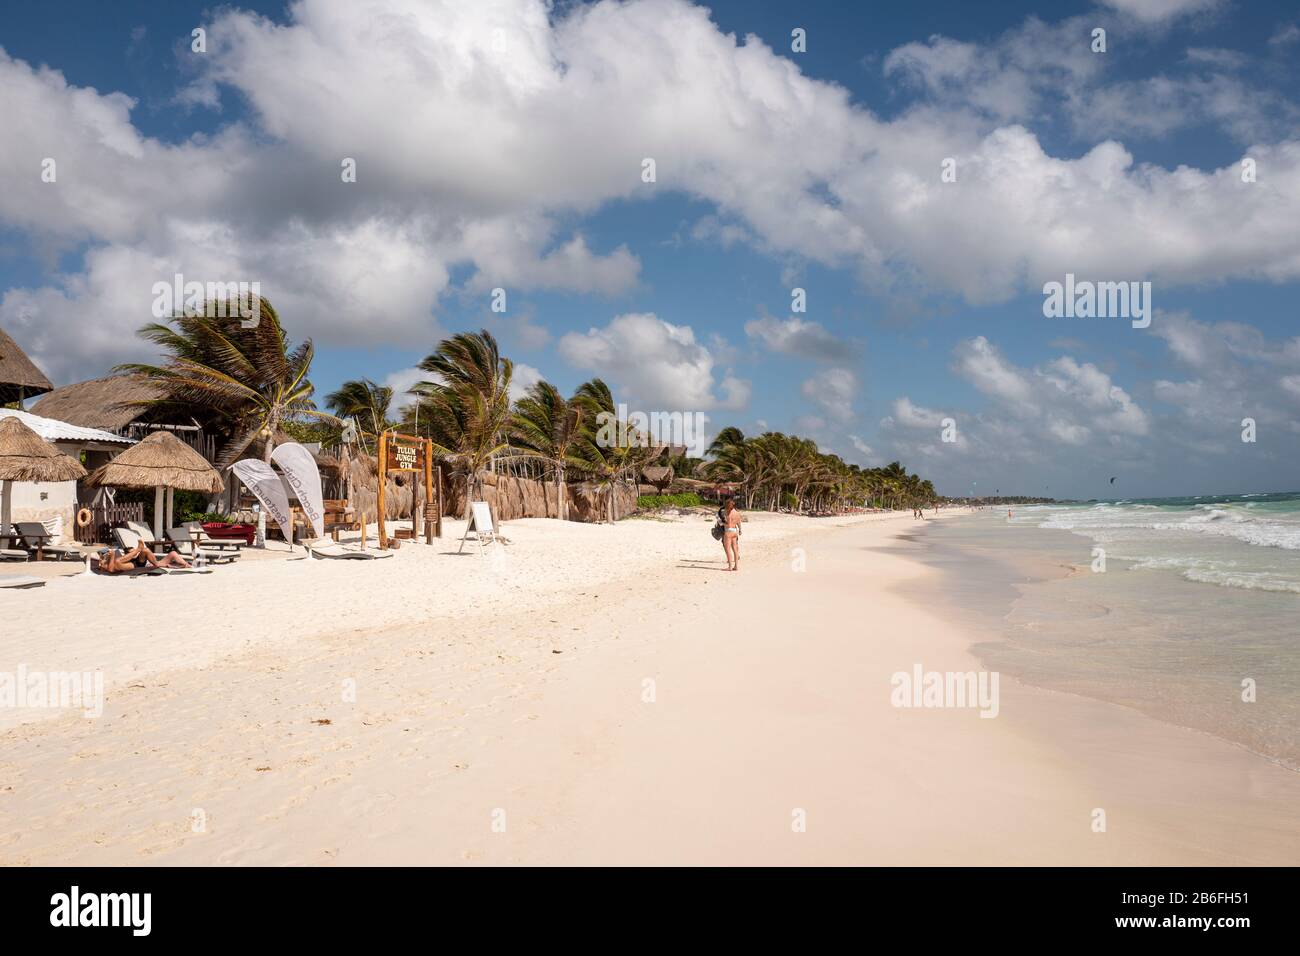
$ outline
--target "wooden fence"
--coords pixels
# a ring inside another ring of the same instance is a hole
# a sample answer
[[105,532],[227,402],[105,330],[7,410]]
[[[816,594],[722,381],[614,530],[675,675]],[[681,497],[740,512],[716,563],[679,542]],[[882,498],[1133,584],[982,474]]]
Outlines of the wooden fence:
[[144,505],[141,501],[110,505],[88,506],[92,513],[92,520],[86,527],[79,527],[74,521],[75,540],[82,544],[109,543],[111,536],[111,528],[127,521],[144,521]]

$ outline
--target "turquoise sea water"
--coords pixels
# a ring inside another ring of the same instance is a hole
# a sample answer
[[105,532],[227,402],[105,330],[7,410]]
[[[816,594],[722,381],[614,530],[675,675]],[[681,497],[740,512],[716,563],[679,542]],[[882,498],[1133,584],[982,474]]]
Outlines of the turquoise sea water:
[[[1293,769],[1300,769],[1300,492],[1121,501],[1074,505],[1026,506],[998,509],[921,526],[909,548],[946,573],[932,600],[988,636],[975,649],[987,665],[1037,685],[1108,700],[1236,743]],[[1254,682],[1255,702],[1243,701],[1243,682]]]
[[1263,493],[1257,494],[1123,500],[1084,505],[1032,506],[1013,510],[1012,521],[1048,529],[1068,530],[1091,539],[1111,557],[1130,562],[1133,570],[1170,570],[1191,581],[1224,587],[1300,593],[1300,493]]

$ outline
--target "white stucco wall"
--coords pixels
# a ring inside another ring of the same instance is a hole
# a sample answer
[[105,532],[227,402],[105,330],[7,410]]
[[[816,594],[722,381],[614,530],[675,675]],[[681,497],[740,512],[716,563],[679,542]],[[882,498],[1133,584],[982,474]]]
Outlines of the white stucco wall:
[[11,521],[44,521],[58,514],[63,515],[64,540],[71,539],[76,510],[76,481],[50,483],[15,482],[10,485],[12,489]]

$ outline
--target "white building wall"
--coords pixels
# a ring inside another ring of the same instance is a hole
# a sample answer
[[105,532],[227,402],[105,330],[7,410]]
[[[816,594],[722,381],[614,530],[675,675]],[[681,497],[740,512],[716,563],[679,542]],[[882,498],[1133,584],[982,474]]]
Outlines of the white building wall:
[[25,521],[45,521],[57,515],[63,515],[63,537],[65,541],[71,539],[76,510],[76,481],[50,483],[42,482],[36,483],[15,481],[9,486],[12,490],[11,518],[12,522]]

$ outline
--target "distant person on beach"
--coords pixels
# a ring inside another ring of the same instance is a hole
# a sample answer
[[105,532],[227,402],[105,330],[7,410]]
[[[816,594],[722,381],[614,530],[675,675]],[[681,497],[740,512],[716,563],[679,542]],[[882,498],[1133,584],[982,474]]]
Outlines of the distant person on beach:
[[736,506],[734,498],[728,497],[724,502],[718,513],[719,521],[723,528],[722,542],[728,565],[728,570],[733,571],[738,570],[739,552],[739,544],[738,540],[741,532],[741,525],[744,520],[742,513]]
[[100,573],[112,574],[129,572],[136,569],[135,561],[141,558],[144,564],[154,568],[171,568],[188,569],[190,565],[183,556],[175,552],[168,553],[160,559],[141,542],[127,552],[119,548],[108,549],[100,558],[98,569]]

